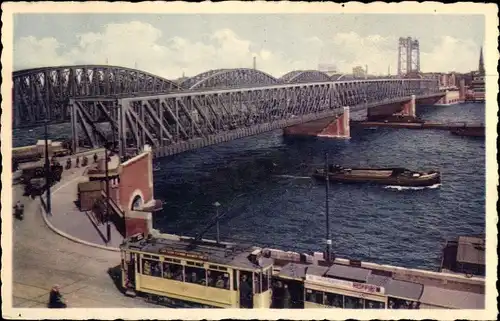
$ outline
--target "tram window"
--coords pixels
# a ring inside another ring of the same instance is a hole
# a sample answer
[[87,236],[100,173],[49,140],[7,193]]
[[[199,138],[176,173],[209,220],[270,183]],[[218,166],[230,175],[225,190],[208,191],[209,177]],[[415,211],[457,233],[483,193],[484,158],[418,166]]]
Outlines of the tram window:
[[240,295],[245,298],[247,299],[251,298],[253,291],[252,292],[253,273],[244,271],[239,271],[239,285]]
[[419,309],[421,303],[417,302],[408,300],[392,298],[389,298],[388,307],[390,309]]
[[186,282],[198,284],[202,285],[206,285],[206,274],[205,269],[197,267],[187,266],[185,266],[185,273],[186,277],[185,278]]
[[262,277],[262,273],[254,273],[254,293],[260,293],[262,292],[261,281]]
[[142,274],[147,275],[159,277],[161,277],[161,270],[159,262],[157,261],[152,260],[148,259],[143,259],[142,262]]
[[323,297],[324,297],[324,293],[321,291],[319,291],[308,289],[306,291],[306,301],[319,304],[324,304]]
[[163,278],[171,279],[175,279],[174,278],[176,274],[173,272],[176,271],[178,276],[179,272],[179,268],[181,269],[181,273],[180,273],[182,276],[182,266],[174,264],[164,262],[163,265]]
[[229,273],[225,272],[211,270],[207,270],[207,282],[208,286],[212,287],[216,287],[216,288],[229,290],[230,286]]
[[172,273],[173,277],[173,279],[177,281],[184,282],[185,280],[184,266],[179,264],[170,264],[170,269]]
[[345,296],[344,303],[344,308],[349,309],[363,309],[364,305],[364,299],[360,298]]
[[216,270],[227,271],[227,268],[225,267],[223,267],[215,265],[209,265],[209,268],[213,270]]
[[326,305],[331,306],[337,308],[343,308],[343,306],[344,296],[339,294],[331,293],[325,293],[326,297],[325,296],[326,304]]
[[205,266],[202,264],[204,263],[199,263],[191,261],[186,261],[186,264],[189,265],[201,267]]
[[383,309],[385,308],[385,304],[384,302],[374,301],[366,299],[365,300],[365,309]]
[[264,292],[268,290],[269,289],[270,277],[270,273],[271,269],[267,269],[262,276],[262,292]]

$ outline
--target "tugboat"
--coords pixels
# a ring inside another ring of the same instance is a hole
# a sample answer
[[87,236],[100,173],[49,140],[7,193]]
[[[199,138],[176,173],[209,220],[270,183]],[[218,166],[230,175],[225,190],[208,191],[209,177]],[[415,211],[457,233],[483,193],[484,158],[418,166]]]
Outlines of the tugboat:
[[[328,179],[333,182],[350,183],[371,183],[387,185],[392,185],[410,187],[422,187],[435,185],[441,183],[441,176],[439,171],[419,172],[413,171],[403,168],[345,168],[339,165],[328,165]],[[316,169],[312,176],[321,180],[326,180],[325,169]]]

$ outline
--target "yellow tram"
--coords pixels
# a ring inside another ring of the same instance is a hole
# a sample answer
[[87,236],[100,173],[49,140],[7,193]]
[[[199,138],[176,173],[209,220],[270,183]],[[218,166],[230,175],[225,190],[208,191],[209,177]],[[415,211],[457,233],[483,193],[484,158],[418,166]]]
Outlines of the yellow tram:
[[271,302],[271,295],[272,259],[261,257],[258,250],[254,250],[251,246],[236,245],[211,241],[196,241],[191,238],[172,236],[157,238],[150,236],[146,239],[141,233],[125,240],[121,246],[122,264],[122,285],[129,294],[145,295],[160,303],[164,302],[169,305],[212,307],[227,308],[270,308]]
[[426,309],[433,308],[456,309],[469,309],[484,308],[484,294],[465,291],[446,289],[439,287],[395,279],[390,276],[378,274],[372,270],[353,266],[338,264],[333,264],[329,266],[317,266],[294,263],[289,263],[282,267],[277,276],[281,286],[289,289],[287,296],[296,304],[287,308],[327,308],[350,309]]
[[[294,308],[298,309],[321,308],[356,309],[471,309],[484,308],[484,294],[478,288],[474,291],[465,284],[463,289],[444,288],[433,283],[425,284],[397,279],[388,271],[371,269],[353,265],[334,263],[324,266],[313,264],[290,262],[283,265],[274,266],[275,261],[260,248],[238,244],[222,243],[172,235],[163,235],[156,237],[137,234],[125,240],[121,247],[121,256],[122,285],[128,295],[137,295],[144,296],[160,304],[179,307],[258,308]],[[439,277],[439,273],[427,272],[433,274],[433,278]]]

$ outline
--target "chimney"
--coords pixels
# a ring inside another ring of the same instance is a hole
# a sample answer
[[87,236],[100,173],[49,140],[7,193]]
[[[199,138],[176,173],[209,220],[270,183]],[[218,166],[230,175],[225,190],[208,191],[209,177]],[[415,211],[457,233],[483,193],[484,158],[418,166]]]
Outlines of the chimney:
[[253,69],[256,70],[256,58],[254,55],[253,60]]

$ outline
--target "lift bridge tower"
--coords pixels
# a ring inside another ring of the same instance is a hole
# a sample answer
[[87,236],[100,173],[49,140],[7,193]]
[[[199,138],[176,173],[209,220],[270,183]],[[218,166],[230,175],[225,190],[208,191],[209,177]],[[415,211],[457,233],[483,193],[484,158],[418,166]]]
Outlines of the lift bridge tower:
[[410,37],[405,38],[401,37],[399,38],[398,55],[398,76],[403,77],[407,77],[413,75],[418,75],[420,72],[420,56],[419,41]]

